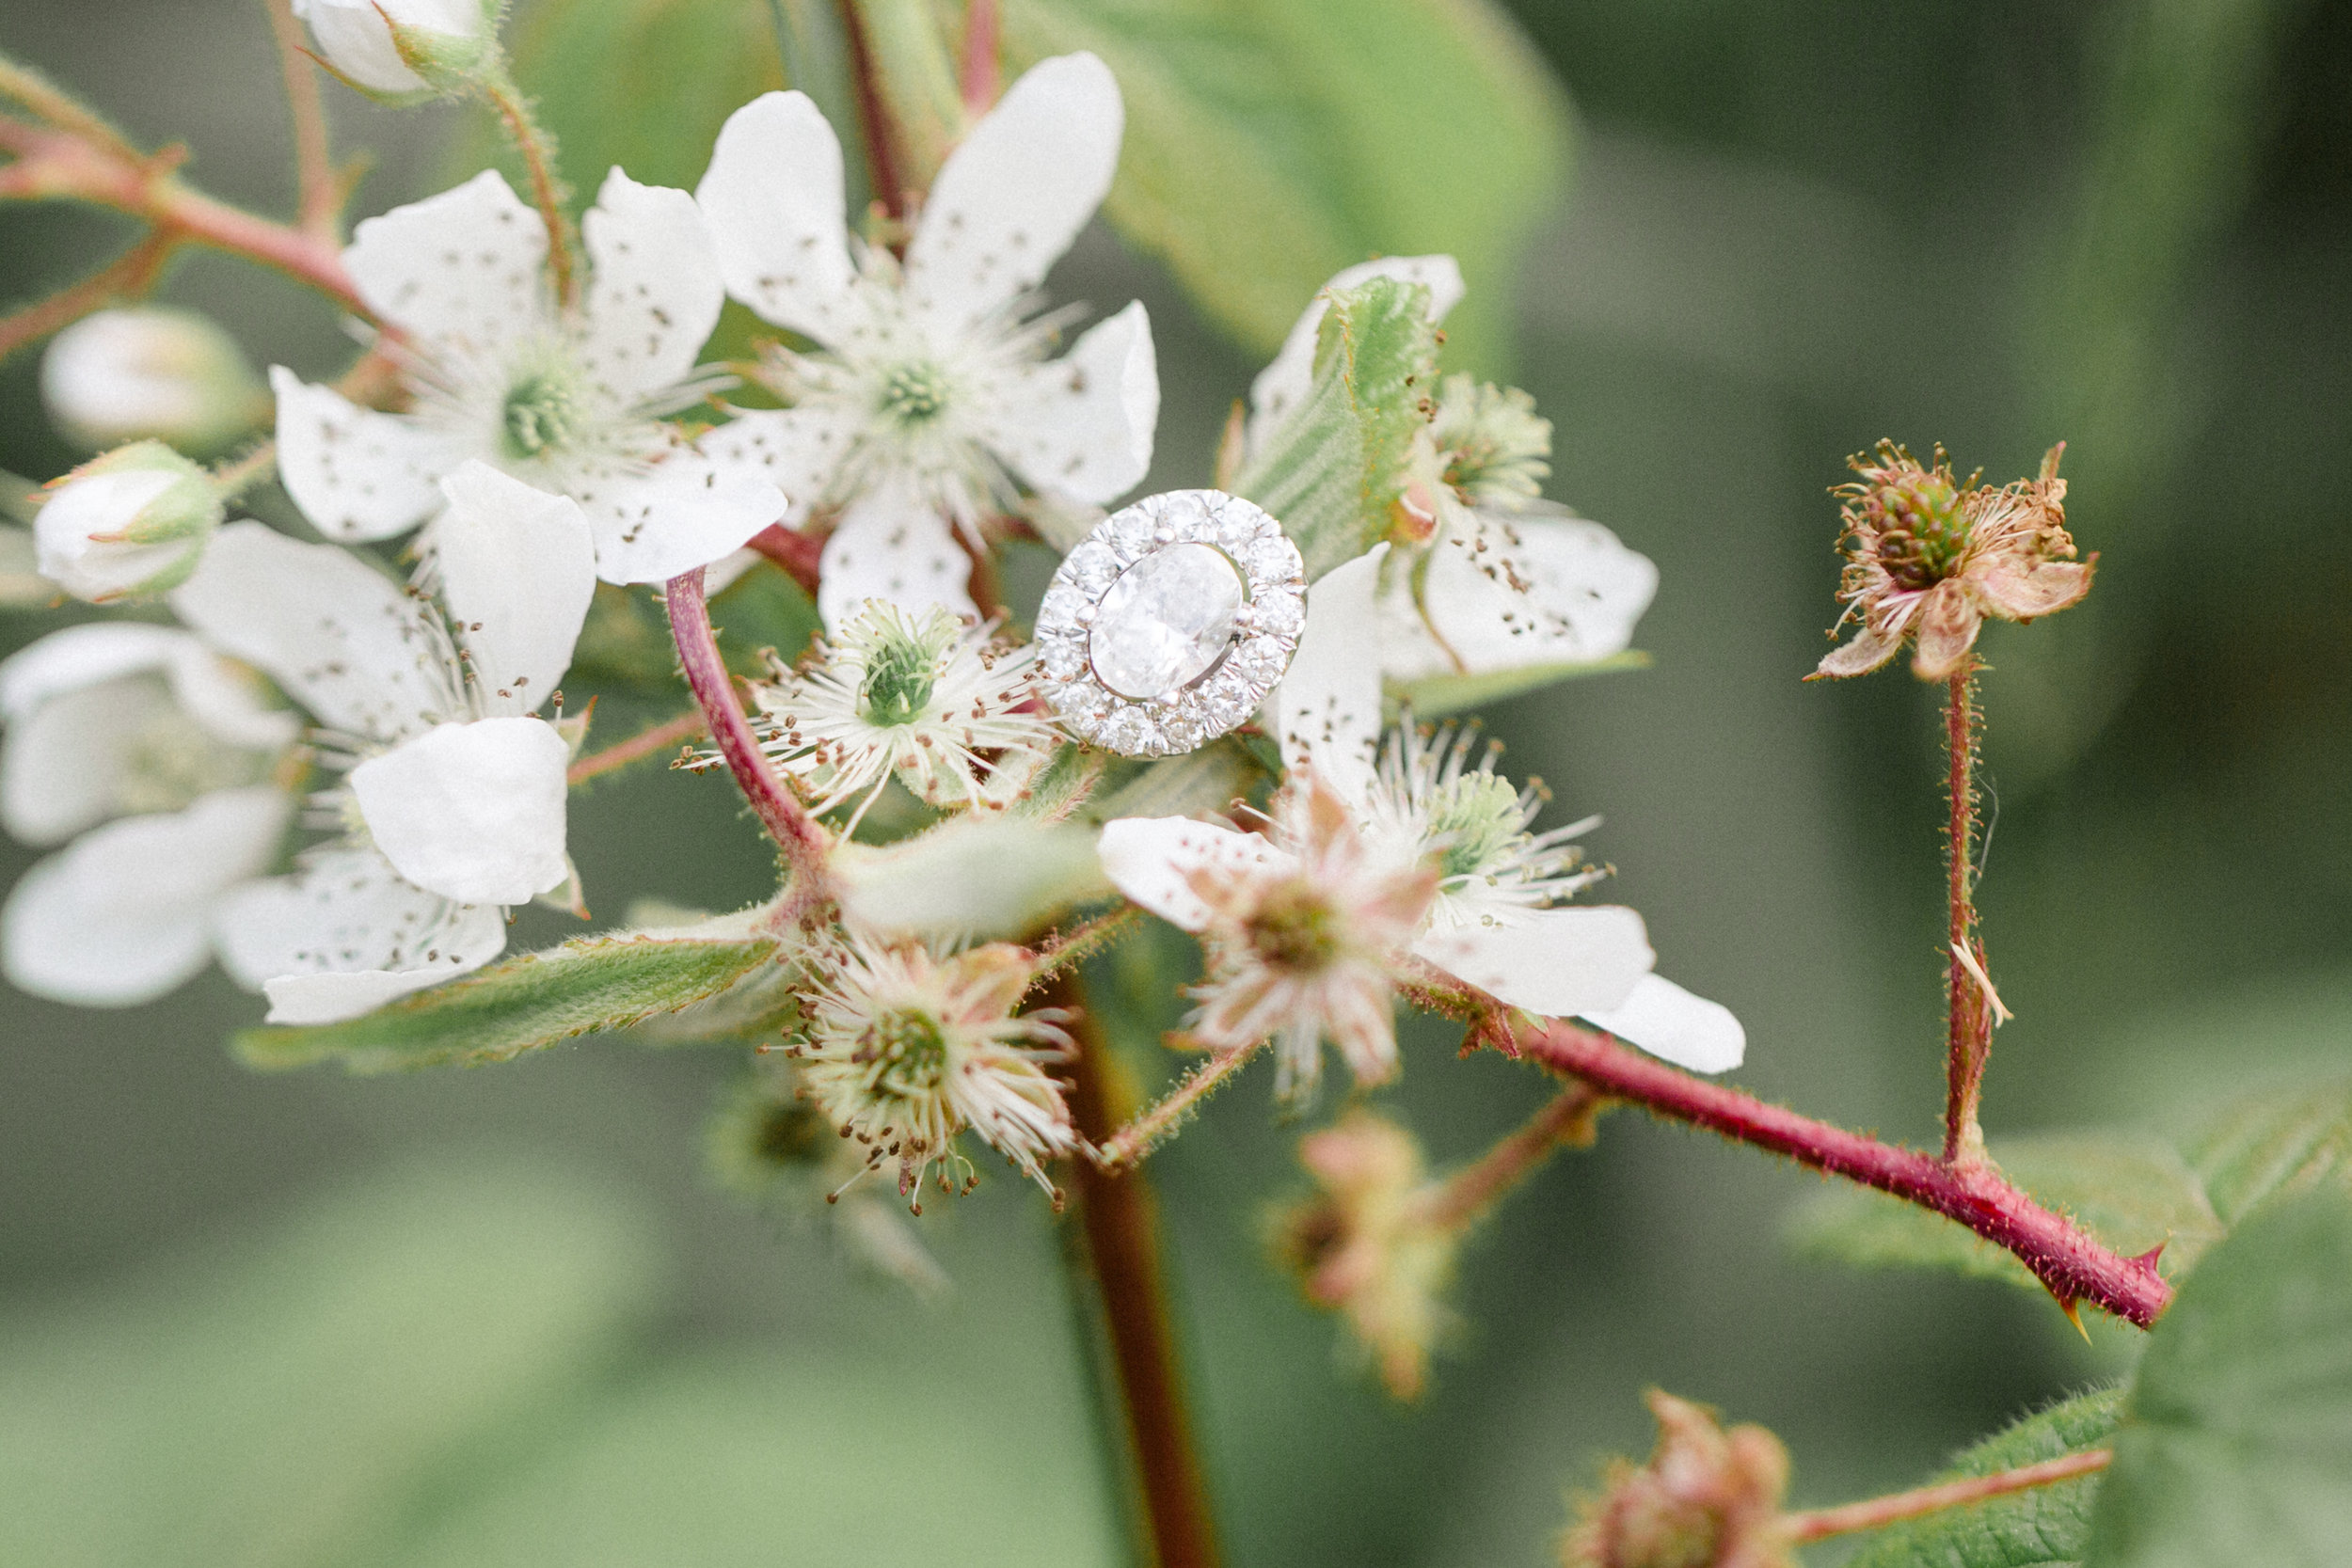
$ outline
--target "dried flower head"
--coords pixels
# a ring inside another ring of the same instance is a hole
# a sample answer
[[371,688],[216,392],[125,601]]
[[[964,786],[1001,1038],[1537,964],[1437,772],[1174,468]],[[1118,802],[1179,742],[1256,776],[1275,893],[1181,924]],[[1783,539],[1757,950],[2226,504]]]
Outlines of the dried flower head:
[[1458,1232],[1435,1224],[1422,1200],[1427,1168],[1417,1140],[1405,1128],[1370,1111],[1357,1110],[1334,1126],[1303,1138],[1299,1157],[1320,1190],[1276,1213],[1270,1237],[1279,1259],[1295,1274],[1311,1303],[1342,1313],[1355,1340],[1372,1357],[1389,1392],[1403,1401],[1417,1398],[1425,1386],[1430,1352],[1454,1321],[1439,1298],[1453,1273]]
[[1004,645],[993,624],[971,627],[938,606],[913,612],[871,599],[798,671],[778,667],[772,680],[755,684],[766,751],[810,793],[814,809],[822,813],[861,796],[849,832],[895,773],[917,797],[937,807],[985,804],[993,798],[988,784],[1057,742],[1051,721],[1030,704],[1034,649]]
[[920,946],[888,946],[851,933],[822,964],[803,1001],[805,1027],[785,1053],[800,1061],[805,1092],[836,1132],[865,1150],[859,1175],[896,1160],[900,1196],[914,1198],[929,1167],[938,1164],[942,1192],[968,1191],[977,1180],[955,1140],[968,1127],[1059,1202],[1042,1164],[1079,1147],[1061,1085],[1046,1069],[1068,1058],[1072,1043],[1056,1011],[1013,1012],[1033,976],[1028,954],[1001,943],[942,958]]
[[1578,1523],[1563,1542],[1563,1568],[1798,1568],[1779,1528],[1779,1512],[1788,1477],[1788,1452],[1772,1432],[1752,1424],[1723,1430],[1713,1411],[1653,1388],[1645,1397],[1660,1427],[1659,1442],[1641,1467],[1613,1461],[1601,1496],[1584,1501]]
[[1201,928],[1210,961],[1209,974],[1192,992],[1200,1004],[1187,1025],[1200,1044],[1232,1049],[1278,1037],[1278,1094],[1311,1094],[1320,1073],[1322,1037],[1329,1036],[1361,1084],[1383,1082],[1396,1069],[1391,979],[1421,926],[1437,886],[1436,873],[1423,863],[1385,853],[1361,832],[1343,798],[1313,775],[1300,772],[1275,800],[1267,819],[1270,857],[1198,866],[1184,873],[1190,890],[1207,911]]
[[2022,622],[2069,607],[2089,593],[2096,556],[2080,562],[2064,520],[2065,482],[2057,475],[2063,443],[2049,450],[2038,477],[1997,487],[1958,480],[1940,445],[1932,467],[1922,466],[1905,448],[1883,440],[1874,457],[1857,453],[1849,463],[1859,478],[1834,491],[1842,499],[1842,549],[1848,559],[1838,595],[1847,608],[1839,622],[1859,621],[1860,634],[1823,658],[1813,678],[1861,675],[1890,660],[1907,636],[1915,640],[1915,673],[1927,680],[1944,680],[1960,670],[1987,615]]

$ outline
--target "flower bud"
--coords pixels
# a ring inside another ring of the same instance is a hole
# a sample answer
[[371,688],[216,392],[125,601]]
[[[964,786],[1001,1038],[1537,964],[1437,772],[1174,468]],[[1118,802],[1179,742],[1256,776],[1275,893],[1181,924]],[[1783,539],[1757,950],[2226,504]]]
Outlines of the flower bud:
[[294,0],[294,13],[306,21],[325,64],[349,85],[373,96],[398,102],[413,102],[460,91],[491,59],[495,6],[480,0]]
[[225,517],[225,499],[208,470],[157,440],[145,440],[109,451],[52,483],[34,527],[39,573],[72,595],[97,604],[163,591],[182,582],[194,568],[211,533]]
[[1760,1426],[1743,1425],[1724,1431],[1709,1409],[1652,1388],[1645,1397],[1661,1431],[1649,1461],[1638,1467],[1615,1461],[1602,1495],[1586,1502],[1579,1524],[1563,1544],[1564,1568],[1796,1568],[1778,1521],[1789,1468],[1786,1449],[1772,1433]]
[[266,420],[270,405],[267,390],[232,339],[215,324],[197,312],[164,307],[136,307],[101,311],[69,326],[54,339],[44,356],[40,375],[42,398],[51,420],[68,439],[92,451],[145,437],[200,454],[217,451]]

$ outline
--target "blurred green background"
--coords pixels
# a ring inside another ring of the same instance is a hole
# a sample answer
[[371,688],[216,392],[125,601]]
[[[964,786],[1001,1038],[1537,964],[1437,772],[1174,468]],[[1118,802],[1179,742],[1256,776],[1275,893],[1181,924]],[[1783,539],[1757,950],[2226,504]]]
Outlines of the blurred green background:
[[[2099,5],[1519,1],[1518,17],[1578,106],[1573,184],[1528,245],[1514,299],[1516,373],[1558,427],[1552,490],[1658,561],[1664,585],[1638,640],[1657,667],[1522,698],[1490,716],[1517,770],[1544,776],[1648,922],[1666,974],[1740,1011],[1751,1036],[1741,1084],[1836,1120],[1929,1141],[1942,1084],[1932,694],[1896,673],[1829,689],[1801,686],[1831,618],[1841,456],[1887,435],[2012,478],[2066,437],[2075,536],[2103,554],[2093,600],[2046,626],[1990,634],[1988,769],[1998,810],[1981,902],[2005,1000],[1986,1117],[1994,1132],[2188,1117],[2204,1097],[2346,1054],[2352,1033],[2352,817],[2338,803],[2352,748],[2352,537],[2338,473],[2352,401],[2352,10],[2253,0],[2142,0]],[[504,1067],[387,1080],[244,1072],[218,1043],[259,1007],[214,975],[153,1007],[100,1015],[0,996],[0,1560],[49,1563],[1102,1563],[1118,1541],[1056,1223],[1009,1178],[921,1222],[957,1289],[933,1306],[861,1275],[817,1230],[748,1211],[705,1180],[698,1130],[734,1053],[597,1040]],[[1628,1114],[1539,1177],[1472,1244],[1458,1294],[1468,1329],[1421,1407],[1388,1404],[1260,1258],[1261,1208],[1293,1186],[1292,1142],[1255,1075],[1155,1161],[1216,1500],[1236,1563],[1537,1564],[1600,1453],[1648,1447],[1639,1391],[1654,1382],[1783,1433],[1806,1503],[1902,1485],[2007,1417],[2120,1368],[2126,1338],[2096,1324],[2087,1347],[2047,1303],[1994,1282],[1849,1273],[1789,1255],[1778,1229],[1812,1178]],[[0,46],[86,91],[141,136],[191,143],[197,177],[230,198],[284,208],[283,116],[260,7],[234,0],[31,0],[0,13]],[[575,805],[573,842],[600,914],[644,895],[723,908],[764,892],[765,863],[723,781],[652,772],[598,784]],[[1055,276],[1058,297],[1151,307],[1166,400],[1152,488],[1205,482],[1216,426],[1260,360],[1214,330],[1160,271],[1098,229]],[[1539,1102],[1539,1079],[1421,1030],[1392,1101],[1444,1160],[1472,1153]],[[263,361],[327,375],[349,350],[326,305],[246,266],[197,257],[166,293],[218,313]],[[362,213],[437,189],[463,112],[390,114],[330,88],[342,147],[373,152]],[[103,217],[22,207],[0,214],[0,300],[33,296],[117,243]],[[28,355],[0,369],[0,468],[47,478],[73,459],[43,428]],[[46,623],[0,619],[11,647]],[[563,934],[531,914],[519,942]]]

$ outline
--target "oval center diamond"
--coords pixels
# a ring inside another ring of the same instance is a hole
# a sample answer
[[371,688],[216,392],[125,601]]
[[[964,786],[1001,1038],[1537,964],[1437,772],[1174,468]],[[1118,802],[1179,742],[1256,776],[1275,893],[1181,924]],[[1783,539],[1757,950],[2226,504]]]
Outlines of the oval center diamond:
[[1097,678],[1113,692],[1134,701],[1149,700],[1177,691],[1206,673],[1225,652],[1246,596],[1243,578],[1233,562],[1214,546],[1188,542],[1165,546],[1126,569],[1100,599],[1089,636],[1089,657]]

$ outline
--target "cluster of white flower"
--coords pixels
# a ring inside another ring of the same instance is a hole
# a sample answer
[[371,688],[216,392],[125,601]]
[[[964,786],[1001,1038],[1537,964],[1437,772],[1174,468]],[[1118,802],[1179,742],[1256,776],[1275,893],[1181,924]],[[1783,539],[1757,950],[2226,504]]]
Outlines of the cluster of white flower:
[[[217,957],[286,1023],[340,1021],[480,967],[504,949],[507,908],[577,888],[565,837],[566,769],[580,736],[556,697],[599,579],[638,585],[738,569],[754,540],[817,552],[821,638],[755,688],[758,743],[830,842],[845,841],[894,781],[936,812],[1008,813],[1073,748],[1147,756],[1196,750],[1258,717],[1288,774],[1254,832],[1192,817],[1122,817],[1101,828],[1101,869],[1130,901],[1203,937],[1212,962],[1190,1033],[1226,1050],[1277,1038],[1283,1093],[1311,1088],[1328,1036],[1364,1084],[1393,1073],[1398,986],[1470,987],[1509,1006],[1586,1019],[1671,1060],[1713,1072],[1740,1059],[1732,1016],[1660,978],[1632,910],[1563,905],[1594,879],[1567,841],[1590,824],[1534,832],[1541,798],[1470,762],[1468,737],[1399,724],[1382,749],[1384,684],[1584,665],[1626,650],[1656,572],[1607,531],[1537,499],[1550,433],[1524,396],[1451,377],[1434,390],[1397,483],[1394,535],[1311,582],[1279,518],[1220,491],[1172,491],[1104,516],[1151,467],[1159,393],[1149,319],[1132,303],[1050,356],[1067,314],[1041,310],[1037,289],[1107,193],[1122,134],[1120,92],[1101,60],[1076,54],[1031,69],[950,154],[898,247],[851,237],[836,135],[802,93],[769,93],[729,118],[695,193],[640,184],[614,168],[582,224],[580,286],[561,288],[548,229],[495,171],[359,226],[343,260],[398,384],[380,408],[275,369],[277,474],[324,545],[225,518],[236,487],[154,439],[110,452],[60,482],[38,519],[43,571],[88,601],[162,595],[182,626],[106,622],[53,634],[0,667],[0,819],[30,843],[72,843],[24,879],[5,910],[6,966],[22,988],[94,1006],[154,998]],[[1019,1011],[1044,961],[1013,945],[928,946],[823,910],[805,931],[799,1079],[825,1116],[912,1192],[969,1128],[1032,1177],[1080,1144],[1052,1067],[1069,1047],[1054,1015]],[[421,89],[482,21],[469,0],[392,13],[314,0],[301,8],[350,79],[390,94]],[[973,562],[1020,519],[1059,538],[1081,532],[1023,646],[975,604]],[[1311,398],[1321,295],[1251,388],[1242,456],[1265,452]],[[812,347],[768,344],[752,373],[783,407],[739,409],[701,356],[728,296]],[[1434,326],[1463,291],[1450,257],[1379,260],[1340,274],[1326,295],[1386,277],[1418,287]],[[100,428],[109,384],[91,335],[57,344],[53,377]],[[416,531],[409,584],[370,546]],[[326,831],[277,876],[297,822]]]

